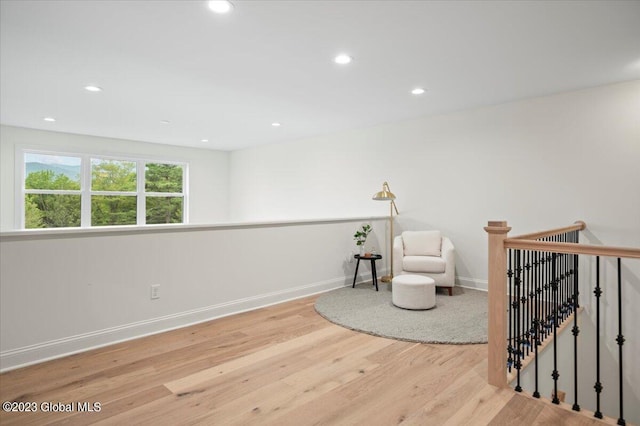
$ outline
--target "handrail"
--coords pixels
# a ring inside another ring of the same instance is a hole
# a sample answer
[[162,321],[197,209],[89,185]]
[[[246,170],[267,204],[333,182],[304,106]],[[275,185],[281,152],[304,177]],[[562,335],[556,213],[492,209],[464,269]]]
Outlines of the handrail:
[[604,246],[596,245],[590,245],[573,243],[557,242],[541,241],[525,240],[517,238],[508,238],[504,240],[504,247],[508,248],[559,253],[577,254],[601,256],[607,256],[625,258],[635,258],[640,259],[640,249],[625,247]]
[[529,240],[533,240],[545,237],[557,235],[577,230],[582,230],[586,229],[586,223],[583,221],[575,221],[574,225],[543,231],[511,237],[510,239]]

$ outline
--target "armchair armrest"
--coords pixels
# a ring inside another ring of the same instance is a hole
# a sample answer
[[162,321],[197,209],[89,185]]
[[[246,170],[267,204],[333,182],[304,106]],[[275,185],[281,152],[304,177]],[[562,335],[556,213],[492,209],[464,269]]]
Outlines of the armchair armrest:
[[443,237],[442,245],[441,250],[441,257],[445,260],[446,264],[445,271],[446,281],[450,283],[452,287],[455,283],[455,248],[449,238]]

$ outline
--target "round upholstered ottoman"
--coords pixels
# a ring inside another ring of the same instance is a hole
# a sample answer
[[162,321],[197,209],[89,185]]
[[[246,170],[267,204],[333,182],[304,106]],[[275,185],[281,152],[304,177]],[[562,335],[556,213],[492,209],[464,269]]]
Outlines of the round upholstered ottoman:
[[416,275],[399,275],[392,278],[392,300],[394,305],[404,309],[419,310],[429,309],[434,307],[436,303],[435,290],[435,283],[432,278]]

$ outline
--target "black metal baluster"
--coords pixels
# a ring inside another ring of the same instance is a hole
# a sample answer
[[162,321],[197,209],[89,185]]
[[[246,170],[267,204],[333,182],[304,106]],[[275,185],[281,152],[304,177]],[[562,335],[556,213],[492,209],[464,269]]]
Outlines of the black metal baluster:
[[558,391],[558,383],[559,374],[557,368],[557,354],[558,342],[557,338],[558,314],[558,289],[557,268],[556,261],[557,263],[556,253],[552,253],[552,280],[551,284],[554,302],[553,317],[554,322],[553,323],[554,349],[553,353],[554,363],[554,368],[552,373],[552,377],[554,381],[554,389],[552,402],[555,404],[559,404]]
[[[559,278],[558,279],[559,288],[558,295],[558,306],[559,314],[558,327],[562,324],[564,320],[564,301],[563,297],[564,293],[564,254],[557,254]],[[558,235],[556,238],[557,242],[562,242],[562,235]]]
[[[566,254],[567,260],[566,259],[567,271],[567,282],[566,286],[567,290],[567,295],[566,299],[567,307],[567,316],[574,311],[573,306],[574,285],[573,282],[573,272],[572,268],[573,260],[573,255],[569,254]],[[570,242],[570,236],[568,233],[565,241]]]
[[[547,253],[547,274],[548,278],[547,283],[547,288],[546,311],[547,309],[546,318],[546,337],[550,336],[553,325],[552,304],[552,283],[553,279],[552,274],[553,270],[552,261],[552,257],[551,253]],[[551,241],[551,237],[549,237],[549,241]]]
[[535,274],[534,256],[535,252],[530,251],[528,252],[529,268],[529,286],[528,293],[529,315],[528,329],[529,333],[529,345],[528,350],[532,351],[533,345],[535,345],[535,315],[536,313],[535,308],[536,308],[534,300],[535,294],[535,282],[534,278]]
[[574,254],[571,258],[570,273],[571,271],[571,279],[573,286],[572,296],[573,306],[574,324],[572,331],[574,338],[574,403],[572,407],[573,411],[580,411],[580,406],[578,403],[578,336],[580,331],[578,325],[578,314],[577,310],[578,306],[578,276],[576,266],[578,254]]
[[596,382],[594,386],[596,394],[596,410],[593,416],[600,419],[604,418],[600,410],[600,399],[603,388],[600,379],[600,298],[602,294],[602,290],[600,286],[600,257],[596,255],[596,287],[594,291],[594,294],[596,298]]
[[[560,305],[556,307],[559,311],[558,325],[562,325],[564,318],[563,300],[564,288],[564,256],[561,252],[556,256],[558,263],[558,267],[557,272],[559,273],[558,280],[558,297],[557,301]],[[562,236],[560,235],[555,236],[556,242],[562,242]]]
[[533,256],[534,274],[533,282],[535,287],[533,292],[535,316],[533,320],[533,328],[532,326],[533,334],[534,355],[535,369],[535,388],[533,393],[533,397],[540,398],[539,387],[539,380],[538,351],[538,347],[541,343],[539,340],[540,313],[539,296],[541,292],[540,284],[539,265],[538,259],[539,257],[539,252],[534,252]]
[[541,257],[541,252],[535,252],[536,260],[535,269],[536,267],[536,316],[537,320],[536,331],[536,340],[535,342],[536,346],[541,345],[541,341],[540,337],[542,333],[543,306],[541,302],[542,298],[543,284],[542,264]]
[[[579,255],[575,253],[574,258],[574,267],[575,279],[577,283],[578,281],[578,285],[576,285],[576,289],[575,296],[577,300],[576,307],[580,307],[579,296],[580,292],[579,279]],[[577,245],[579,242],[579,231],[576,230],[575,233],[574,241]]]
[[[567,302],[569,293],[568,290],[568,254],[564,253],[562,255],[562,284],[563,291],[561,300],[562,302],[562,316],[563,322],[568,316],[568,306],[569,306]],[[563,233],[560,238],[561,242],[566,242],[566,238],[567,234]]]
[[[548,304],[549,298],[549,285],[550,281],[549,277],[550,273],[550,264],[548,254],[543,252],[544,272],[544,290],[543,307],[544,313],[542,318],[543,324],[543,340],[547,338],[549,333],[550,328],[550,324],[548,316],[549,314],[549,308]],[[546,237],[544,240],[547,241]]]
[[524,333],[523,342],[523,354],[526,348],[526,352],[525,356],[529,356],[530,342],[530,329],[529,306],[529,300],[528,296],[529,288],[529,275],[530,271],[529,256],[529,251],[525,251],[523,254],[525,264],[524,267],[524,276],[522,301],[523,315],[523,329]]
[[[563,282],[562,287],[562,319],[565,320],[569,315],[569,305],[568,301],[570,292],[569,291],[569,256],[566,252],[562,256],[562,278]],[[562,241],[566,243],[567,241],[567,233],[562,234]]]
[[[553,327],[553,310],[552,312],[553,304],[553,286],[552,288],[553,278],[552,274],[553,272],[552,256],[550,252],[547,257],[548,265],[548,271],[549,279],[548,283],[549,287],[548,291],[547,310],[547,321],[548,325],[547,336],[551,335]],[[550,236],[549,241],[552,241],[552,238]]]
[[618,272],[617,276],[618,288],[618,328],[619,332],[616,341],[619,346],[619,393],[620,415],[617,422],[618,425],[625,425],[626,423],[624,419],[623,410],[624,405],[623,400],[623,378],[624,380],[623,371],[623,345],[625,341],[622,331],[622,295],[621,272],[621,258],[617,258],[617,266]]
[[515,275],[514,280],[516,296],[513,302],[515,310],[515,342],[514,346],[515,356],[515,363],[514,363],[517,373],[517,378],[515,391],[522,392],[522,388],[520,384],[520,372],[522,364],[521,361],[521,351],[520,316],[520,299],[521,269],[520,265],[521,251],[516,249],[515,254]]
[[[561,314],[561,319],[560,324],[562,324],[567,317],[566,299],[567,291],[566,282],[567,284],[567,271],[566,264],[567,254],[563,253],[560,258],[561,266],[561,298],[559,299],[560,303]],[[559,235],[559,242],[565,242],[565,234]]]
[[509,249],[508,254],[508,262],[509,264],[507,273],[509,282],[509,295],[508,295],[510,303],[508,305],[509,330],[508,345],[507,349],[508,353],[508,357],[507,362],[508,370],[510,373],[513,363],[513,340],[512,327],[513,309],[512,304],[514,292],[513,289],[513,280],[512,257],[512,249]]

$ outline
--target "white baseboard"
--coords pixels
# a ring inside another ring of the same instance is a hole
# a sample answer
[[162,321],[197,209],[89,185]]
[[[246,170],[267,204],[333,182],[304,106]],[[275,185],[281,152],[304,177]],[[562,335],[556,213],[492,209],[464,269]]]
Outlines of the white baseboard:
[[[3,372],[86,351],[183,327],[276,304],[309,296],[350,285],[352,281],[350,277],[342,277],[283,290],[245,298],[169,315],[63,338],[0,352],[0,372]],[[483,290],[487,290],[487,281],[457,276],[458,286]],[[359,274],[358,283],[371,281],[371,274]],[[387,271],[381,270],[378,274],[380,278]]]
[[[351,280],[346,277],[342,277],[283,290],[231,301],[165,316],[81,334],[0,352],[0,372],[7,371],[50,360],[102,347],[129,340],[160,333],[227,316],[301,298],[343,287],[351,284]],[[360,282],[371,281],[371,275],[359,274]]]
[[458,285],[462,287],[480,290],[488,291],[488,280],[482,280],[473,278],[463,277],[456,277]]

